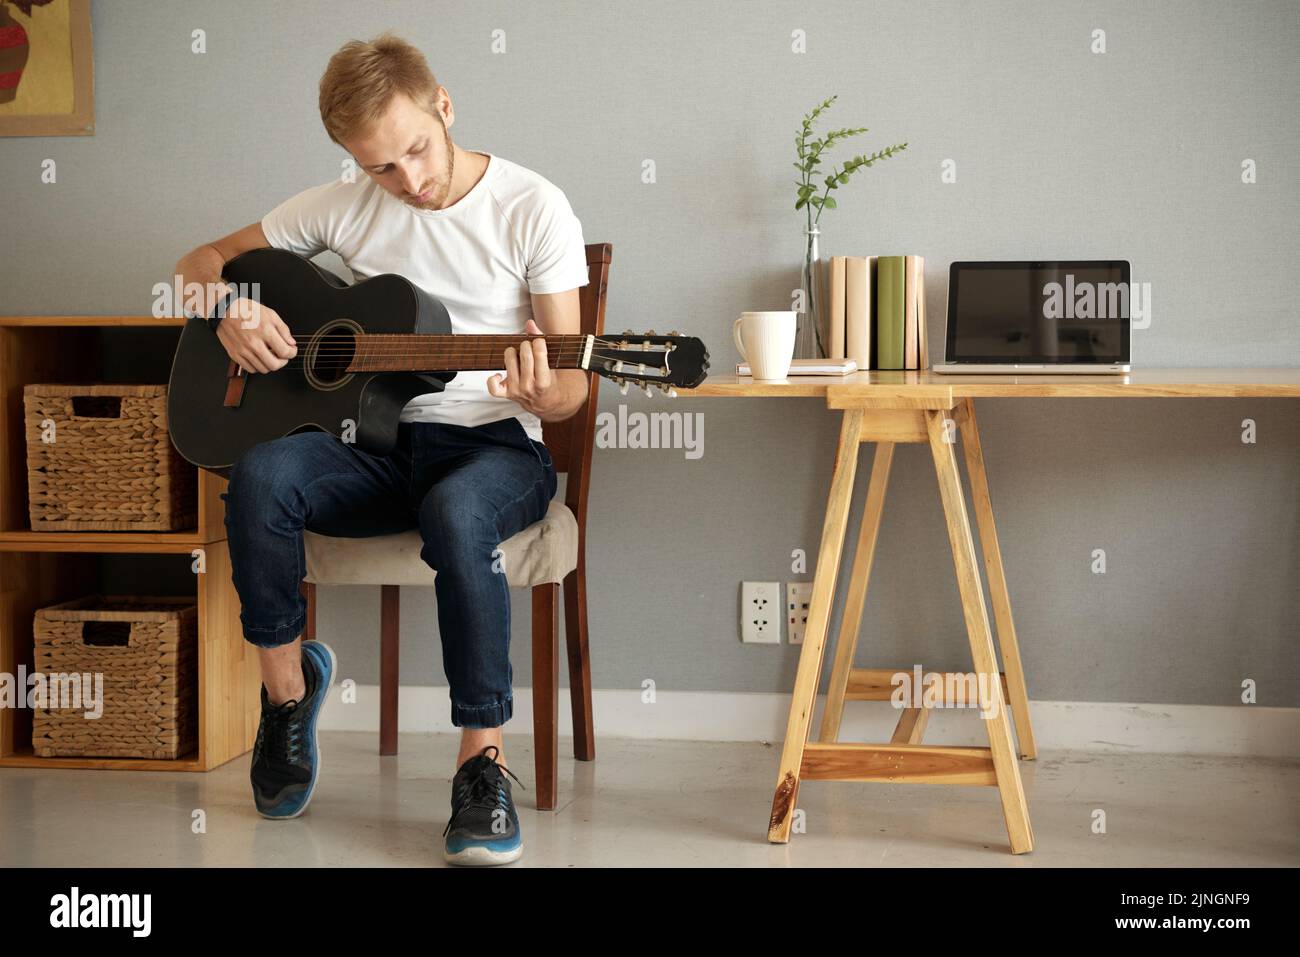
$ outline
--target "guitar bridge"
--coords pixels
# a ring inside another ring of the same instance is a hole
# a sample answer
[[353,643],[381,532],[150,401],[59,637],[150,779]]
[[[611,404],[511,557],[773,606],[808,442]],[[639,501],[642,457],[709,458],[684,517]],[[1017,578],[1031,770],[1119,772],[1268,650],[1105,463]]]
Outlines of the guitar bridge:
[[226,391],[222,406],[229,408],[237,408],[241,405],[245,386],[247,379],[245,372],[237,362],[231,360],[228,367]]

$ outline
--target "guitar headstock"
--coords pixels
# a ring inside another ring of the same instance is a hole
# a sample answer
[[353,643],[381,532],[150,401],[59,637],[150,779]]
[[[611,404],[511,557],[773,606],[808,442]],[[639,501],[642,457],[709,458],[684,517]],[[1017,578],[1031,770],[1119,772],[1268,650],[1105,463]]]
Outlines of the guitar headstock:
[[681,336],[675,330],[666,335],[656,335],[653,329],[641,335],[629,329],[616,336],[606,335],[595,337],[587,370],[620,384],[620,393],[626,394],[629,383],[637,383],[650,397],[652,388],[658,387],[664,395],[676,396],[676,387],[695,388],[705,379],[709,365],[707,351],[699,338]]

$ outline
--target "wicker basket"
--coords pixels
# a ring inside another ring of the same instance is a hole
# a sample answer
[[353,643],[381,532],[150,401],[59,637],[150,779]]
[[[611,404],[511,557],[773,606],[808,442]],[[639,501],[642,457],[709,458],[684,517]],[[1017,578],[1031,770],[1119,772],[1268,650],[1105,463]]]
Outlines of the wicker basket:
[[[48,689],[73,686],[60,676],[82,675],[81,684],[85,689],[79,702],[47,700],[46,707],[36,707],[33,716],[33,750],[39,756],[89,756],[173,759],[189,753],[197,742],[197,610],[192,598],[107,597],[95,595],[40,609],[35,614],[35,669],[44,676]],[[99,718],[87,718],[86,711],[95,712],[93,675],[102,674],[102,693],[98,700]]]
[[24,387],[30,520],[32,530],[139,530],[168,531],[193,527],[197,522],[196,469],[180,457],[171,444],[167,426],[165,385],[67,385],[37,384]]

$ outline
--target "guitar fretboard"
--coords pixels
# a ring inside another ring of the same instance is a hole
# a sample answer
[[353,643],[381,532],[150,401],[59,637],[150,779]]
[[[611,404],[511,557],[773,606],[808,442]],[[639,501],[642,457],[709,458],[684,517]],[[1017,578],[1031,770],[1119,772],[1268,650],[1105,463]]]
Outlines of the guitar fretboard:
[[492,370],[504,370],[506,349],[513,346],[517,351],[522,341],[545,339],[547,352],[547,365],[553,368],[579,368],[588,336],[580,334],[550,335],[500,334],[470,335],[363,334],[355,336],[355,353],[347,368],[347,372],[417,371],[422,372]]

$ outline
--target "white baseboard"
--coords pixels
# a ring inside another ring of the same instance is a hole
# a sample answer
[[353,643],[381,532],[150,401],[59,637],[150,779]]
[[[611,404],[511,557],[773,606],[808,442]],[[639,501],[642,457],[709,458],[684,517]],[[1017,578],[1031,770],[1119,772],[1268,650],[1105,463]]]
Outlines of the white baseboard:
[[[1031,715],[1038,749],[1233,755],[1287,758],[1300,758],[1300,709],[1241,705],[1236,707],[1154,704],[1031,701]],[[644,702],[641,690],[598,690],[593,693],[594,723],[598,737],[727,741],[784,741],[790,694],[656,691],[654,703]],[[447,687],[401,687],[399,695],[399,731],[404,732],[446,733],[458,730],[450,722],[450,705]],[[345,704],[336,688],[320,717],[321,729],[378,732],[379,687],[357,685],[354,703]],[[846,705],[840,741],[888,742],[898,715],[888,702],[850,702]],[[927,728],[926,742],[982,747],[988,743],[977,712],[953,709],[934,709]],[[515,688],[513,716],[505,733],[531,733],[531,689]],[[572,735],[568,691],[560,690],[560,736]],[[822,698],[810,734],[816,740]]]

